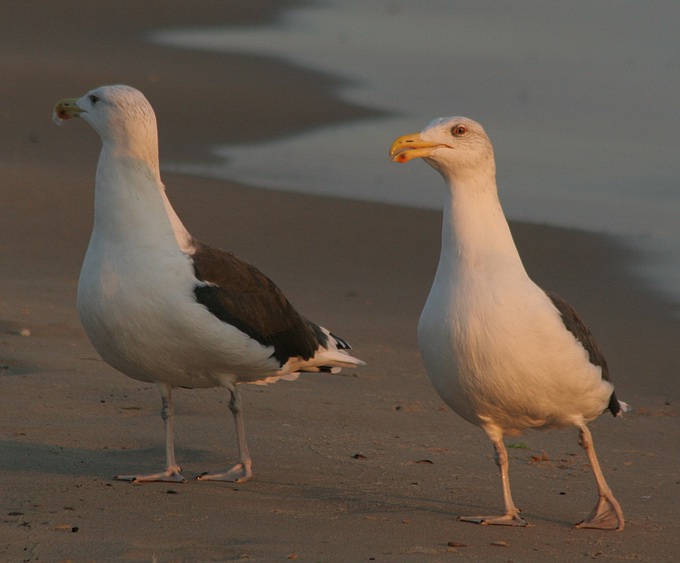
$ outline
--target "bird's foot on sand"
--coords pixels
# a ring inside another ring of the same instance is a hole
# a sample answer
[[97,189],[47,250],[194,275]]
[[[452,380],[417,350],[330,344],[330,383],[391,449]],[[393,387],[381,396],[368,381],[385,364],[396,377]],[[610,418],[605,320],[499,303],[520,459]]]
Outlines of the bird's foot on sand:
[[156,482],[186,483],[186,479],[181,474],[181,468],[178,466],[167,467],[165,471],[153,474],[141,475],[118,475],[113,478],[119,480],[128,481],[133,483]]
[[600,496],[595,507],[589,516],[584,520],[576,525],[577,528],[612,530],[621,531],[624,529],[624,519],[622,511],[618,502],[611,494]]
[[232,468],[225,472],[217,473],[205,473],[197,477],[197,480],[206,481],[210,480],[215,481],[223,481],[241,483],[245,482],[251,479],[252,475],[252,462],[237,463]]
[[462,516],[458,518],[459,521],[476,523],[482,525],[493,525],[512,526],[525,527],[529,525],[524,519],[520,517],[518,512],[512,512],[507,514],[492,516]]

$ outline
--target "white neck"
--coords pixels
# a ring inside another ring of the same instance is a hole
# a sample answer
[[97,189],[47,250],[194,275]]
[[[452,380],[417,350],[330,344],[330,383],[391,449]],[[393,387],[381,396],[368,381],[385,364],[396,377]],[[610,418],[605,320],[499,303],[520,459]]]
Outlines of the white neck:
[[476,174],[457,178],[446,178],[449,187],[443,221],[441,255],[437,275],[454,276],[458,277],[466,272],[483,272],[488,276],[504,272],[526,275],[499,201],[495,181],[495,175],[492,170],[489,174],[480,176]]
[[96,177],[94,231],[114,243],[138,246],[160,245],[173,240],[183,250],[187,250],[191,244],[191,238],[172,208],[165,194],[164,187],[161,182],[157,155],[137,155],[128,151],[114,150],[105,143],[100,154]]

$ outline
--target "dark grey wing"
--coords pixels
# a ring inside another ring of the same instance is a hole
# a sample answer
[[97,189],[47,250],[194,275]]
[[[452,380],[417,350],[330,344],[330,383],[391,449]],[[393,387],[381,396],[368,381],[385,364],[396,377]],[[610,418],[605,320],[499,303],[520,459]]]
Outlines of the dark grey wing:
[[[602,378],[611,382],[607,363],[594,337],[579,316],[574,308],[565,300],[555,293],[545,291],[547,295],[560,313],[565,326],[583,346],[587,352],[591,363],[601,368]],[[614,417],[620,412],[621,407],[613,391],[607,407]]]
[[283,366],[290,357],[300,357],[306,360],[314,356],[319,346],[328,344],[326,336],[318,327],[301,316],[272,281],[253,266],[230,253],[195,242],[196,251],[191,257],[196,278],[206,284],[197,284],[194,290],[196,300],[222,321],[232,325],[262,344],[274,348],[273,356]]

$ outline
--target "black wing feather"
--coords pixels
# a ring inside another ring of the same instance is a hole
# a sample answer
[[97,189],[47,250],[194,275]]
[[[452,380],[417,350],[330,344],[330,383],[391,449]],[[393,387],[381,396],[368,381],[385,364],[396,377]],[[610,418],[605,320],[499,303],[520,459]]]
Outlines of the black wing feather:
[[[588,353],[590,362],[594,365],[601,367],[602,378],[611,382],[607,363],[594,337],[579,316],[574,308],[565,300],[557,294],[550,292],[545,292],[560,313],[565,326],[583,346]],[[614,417],[622,410],[619,403],[613,391],[609,401],[608,408]]]
[[306,360],[314,356],[320,344],[327,344],[327,339],[320,329],[302,317],[294,308],[275,284],[266,276],[250,264],[230,253],[195,242],[196,251],[192,256],[195,275],[197,279],[210,285],[197,285],[194,290],[196,300],[222,321],[231,324],[263,345],[274,347],[273,357],[283,366],[290,357],[300,357]]

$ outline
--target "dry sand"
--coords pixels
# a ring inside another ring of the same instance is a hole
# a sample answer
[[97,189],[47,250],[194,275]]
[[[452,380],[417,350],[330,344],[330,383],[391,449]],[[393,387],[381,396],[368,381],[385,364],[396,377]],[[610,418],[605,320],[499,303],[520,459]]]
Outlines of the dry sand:
[[[527,561],[579,559],[669,561],[680,555],[680,491],[678,345],[680,323],[671,317],[672,307],[627,273],[638,257],[615,241],[588,233],[513,223],[513,229],[527,268],[539,284],[562,293],[578,308],[606,351],[619,396],[636,408],[619,421],[605,415],[590,425],[605,473],[628,518],[623,533],[576,530],[571,525],[586,516],[596,499],[595,485],[574,431],[530,432],[516,440],[510,455],[513,492],[532,528],[512,529],[457,523],[456,515],[499,510],[501,493],[491,447],[483,433],[447,410],[432,390],[418,356],[414,329],[437,262],[440,227],[439,213],[266,191],[222,182],[165,174],[169,195],[188,228],[203,241],[234,251],[272,276],[302,312],[348,339],[369,367],[335,376],[304,375],[297,382],[244,389],[246,421],[256,477],[247,484],[205,483],[132,485],[110,479],[115,473],[159,469],[164,460],[158,391],[115,372],[98,358],[81,329],[74,306],[77,278],[92,222],[92,190],[99,140],[83,122],[59,129],[50,123],[50,110],[59,97],[79,95],[102,83],[125,82],[142,89],[156,107],[160,125],[162,158],[204,157],[206,148],[218,142],[256,140],[315,123],[359,118],[368,112],[332,99],[334,79],[301,71],[278,61],[177,51],[144,43],[144,32],[156,28],[267,20],[281,2],[202,2],[187,10],[182,3],[84,2],[24,2],[5,9],[0,24],[3,105],[1,116],[0,264],[0,561],[95,560],[183,561],[230,560],[378,561],[443,560]],[[187,476],[226,467],[237,456],[225,391],[177,392],[177,454]],[[385,148],[398,132],[385,131]]]

